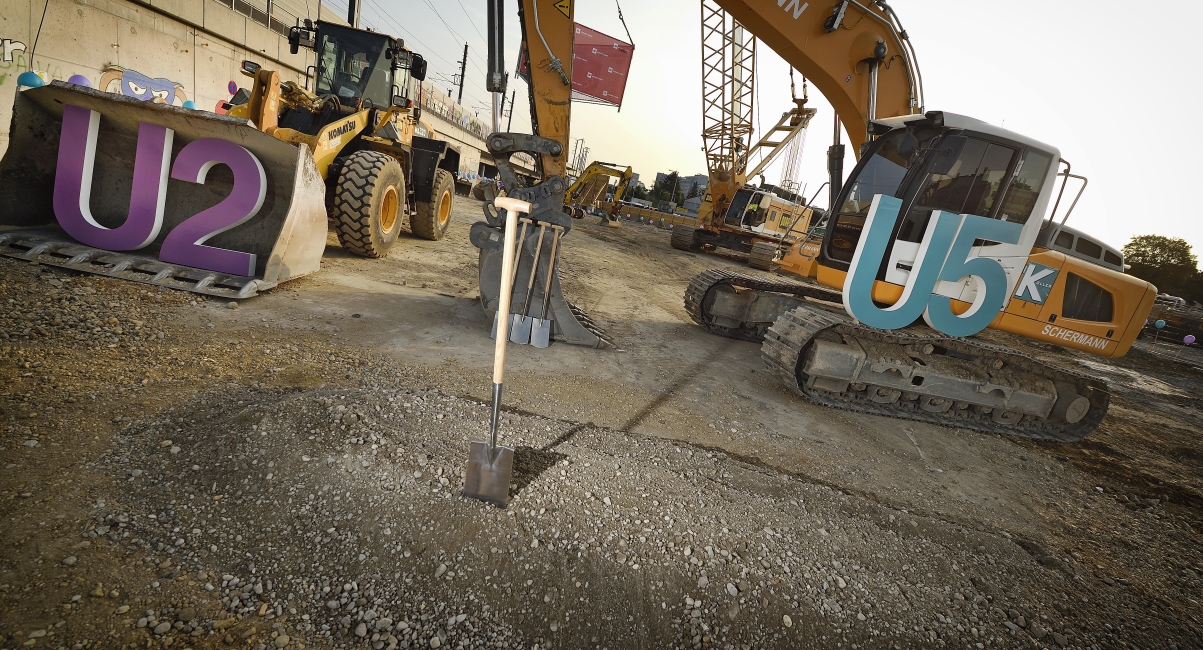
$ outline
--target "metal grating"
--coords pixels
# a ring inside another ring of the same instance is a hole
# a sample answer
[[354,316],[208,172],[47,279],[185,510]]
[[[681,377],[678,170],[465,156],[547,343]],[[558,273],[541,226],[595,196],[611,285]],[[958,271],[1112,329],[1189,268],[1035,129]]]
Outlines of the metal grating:
[[0,255],[73,270],[224,298],[241,299],[252,297],[275,285],[253,277],[229,275],[181,265],[165,263],[149,257],[124,253],[118,253],[86,246],[66,238],[63,234],[48,230],[20,230],[0,232]]

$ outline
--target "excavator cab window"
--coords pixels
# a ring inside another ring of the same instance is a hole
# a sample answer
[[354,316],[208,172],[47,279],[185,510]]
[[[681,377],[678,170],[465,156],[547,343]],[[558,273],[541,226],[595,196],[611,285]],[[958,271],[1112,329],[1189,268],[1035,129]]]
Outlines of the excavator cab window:
[[910,129],[896,129],[878,139],[855,170],[843,192],[827,248],[827,255],[836,260],[850,263],[874,196],[878,194],[889,196],[898,195],[908,174],[926,159],[927,146],[941,132],[937,129],[922,129],[914,132]]
[[749,205],[753,200],[756,195],[751,189],[743,188],[737,191],[732,201],[724,218],[724,222],[729,226],[740,227],[743,223],[745,212],[749,209]]
[[953,135],[944,137],[944,141],[953,141],[952,150],[960,149],[956,154],[946,153],[943,141],[934,148],[935,155],[930,156],[929,168],[899,227],[897,239],[916,243],[922,240],[931,214],[937,210],[960,214],[973,214],[988,217],[992,216],[999,193],[1015,158],[1016,149],[973,137]]
[[359,106],[363,101],[379,107],[389,107],[393,94],[393,63],[391,59],[392,40],[386,36],[325,23],[321,23],[319,27],[318,42],[317,80],[316,89],[318,95],[334,95],[345,106]]
[[1051,154],[1029,148],[1020,160],[1019,165],[1013,174],[1013,178],[1003,197],[1000,218],[1015,223],[1026,224],[1034,209],[1045,179],[1052,158]]

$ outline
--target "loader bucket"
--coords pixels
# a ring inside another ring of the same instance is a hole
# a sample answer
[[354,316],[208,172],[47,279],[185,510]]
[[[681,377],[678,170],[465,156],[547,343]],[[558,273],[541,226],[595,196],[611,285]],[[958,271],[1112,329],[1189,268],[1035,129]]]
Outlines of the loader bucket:
[[[560,265],[556,264],[552,270],[551,294],[545,318],[552,321],[551,339],[571,344],[599,348],[611,348],[615,345],[583,311],[564,298],[560,282]],[[470,232],[471,242],[479,248],[478,272],[481,301],[491,323],[497,310],[500,297],[502,254],[502,231],[484,222],[476,222]],[[536,263],[535,254],[538,237],[527,236],[517,253],[514,277],[521,280],[513,283],[512,302],[514,313],[520,312],[524,304],[529,304],[527,317],[540,318],[545,295],[543,288],[551,260],[550,246],[544,243],[537,261],[538,267],[531,298],[527,300],[527,282],[532,264]],[[504,310],[509,310],[508,306],[500,306]]]
[[216,296],[242,298],[319,269],[327,234],[323,183],[309,150],[262,133],[247,121],[202,111],[160,105],[55,81],[50,85],[16,93],[9,147],[0,163],[0,254],[41,263]]

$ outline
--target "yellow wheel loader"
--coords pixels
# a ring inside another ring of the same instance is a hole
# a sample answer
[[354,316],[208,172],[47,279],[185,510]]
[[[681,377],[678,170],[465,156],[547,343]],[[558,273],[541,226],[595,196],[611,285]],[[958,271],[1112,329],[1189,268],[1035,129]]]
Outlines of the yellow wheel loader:
[[291,51],[307,46],[317,52],[312,92],[248,60],[241,71],[253,80],[244,101],[230,105],[227,115],[147,103],[61,82],[17,92],[11,144],[0,165],[0,228],[0,253],[43,263],[223,297],[245,297],[318,269],[330,226],[346,250],[365,257],[384,257],[407,221],[414,236],[441,240],[450,221],[458,154],[437,138],[408,94],[409,80],[425,78],[426,61],[391,36],[329,23],[307,21],[290,30]]

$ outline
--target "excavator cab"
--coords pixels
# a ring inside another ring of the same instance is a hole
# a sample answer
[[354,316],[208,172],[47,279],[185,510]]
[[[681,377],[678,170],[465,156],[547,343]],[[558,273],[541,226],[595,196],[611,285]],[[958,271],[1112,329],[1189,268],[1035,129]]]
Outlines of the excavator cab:
[[[836,213],[825,236],[821,256],[822,266],[846,271],[853,258],[874,196],[879,194],[902,200],[902,205],[879,280],[903,286],[920,247],[931,215],[938,211],[977,215],[1023,225],[1023,233],[1018,249],[993,257],[1027,257],[1040,227],[1037,207],[1045,207],[1051,190],[1041,195],[1054,176],[1053,161],[1059,157],[1053,148],[985,124],[945,124],[944,120],[962,122],[968,119],[948,114],[934,114],[930,117],[916,116],[886,120],[893,127],[874,141],[848,179],[836,201]],[[978,240],[977,245],[987,249],[1012,246]]]

